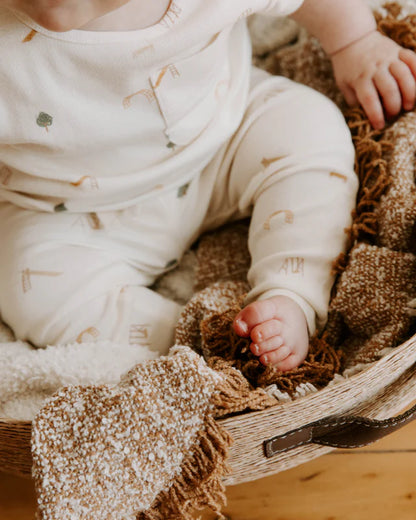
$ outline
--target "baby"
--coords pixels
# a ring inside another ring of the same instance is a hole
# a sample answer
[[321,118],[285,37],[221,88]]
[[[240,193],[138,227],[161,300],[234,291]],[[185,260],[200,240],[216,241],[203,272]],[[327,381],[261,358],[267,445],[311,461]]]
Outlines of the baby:
[[251,289],[245,306],[233,322],[236,333],[251,339],[251,349],[263,364],[272,364],[284,372],[296,367],[306,358],[309,336],[325,323],[331,286],[331,263],[344,250],[358,183],[354,171],[354,152],[349,131],[340,112],[327,98],[306,87],[251,67],[250,43],[245,18],[256,11],[279,16],[289,15],[318,37],[331,58],[338,85],[350,105],[361,104],[374,128],[382,128],[387,118],[414,107],[416,92],[416,55],[378,33],[372,13],[363,0],[37,0],[0,0],[0,237],[0,313],[18,338],[39,346],[101,340],[128,342],[164,354],[172,343],[172,335],[181,307],[149,289],[157,277],[175,266],[183,253],[202,232],[251,214],[249,241],[252,263],[249,274]]

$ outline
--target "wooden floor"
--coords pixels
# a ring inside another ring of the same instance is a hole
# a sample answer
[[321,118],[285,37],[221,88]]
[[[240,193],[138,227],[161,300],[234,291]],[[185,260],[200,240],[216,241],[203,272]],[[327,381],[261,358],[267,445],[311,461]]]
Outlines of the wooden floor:
[[[370,447],[352,451],[337,451],[291,470],[280,474],[250,483],[228,488],[228,506],[224,509],[230,520],[416,520],[416,421],[401,430]],[[35,511],[35,498],[32,482],[0,474],[0,520],[33,520]],[[215,520],[215,515],[207,512],[202,515],[203,520]]]

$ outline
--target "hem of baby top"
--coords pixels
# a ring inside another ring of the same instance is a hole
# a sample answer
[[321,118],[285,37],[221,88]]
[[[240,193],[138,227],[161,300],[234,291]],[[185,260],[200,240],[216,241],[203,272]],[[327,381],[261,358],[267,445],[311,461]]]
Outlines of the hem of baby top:
[[103,44],[108,43],[139,42],[151,36],[152,38],[163,34],[169,30],[169,25],[165,23],[169,10],[168,10],[159,22],[151,26],[140,29],[121,31],[92,31],[77,29],[61,32],[57,32],[49,30],[38,24],[28,16],[21,12],[13,11],[14,16],[21,22],[29,28],[45,36],[53,39],[76,43],[87,44]]
[[303,4],[304,0],[271,0],[268,7],[264,10],[269,14],[275,15],[276,16],[281,17],[289,15],[293,13],[299,9],[302,4]]
[[307,323],[309,335],[312,336],[315,332],[317,327],[316,324],[316,313],[312,306],[303,298],[296,293],[288,290],[282,289],[271,289],[258,296],[254,297],[251,295],[252,291],[247,295],[245,305],[254,301],[264,300],[276,296],[285,296],[290,298],[301,307],[302,311],[304,312]]

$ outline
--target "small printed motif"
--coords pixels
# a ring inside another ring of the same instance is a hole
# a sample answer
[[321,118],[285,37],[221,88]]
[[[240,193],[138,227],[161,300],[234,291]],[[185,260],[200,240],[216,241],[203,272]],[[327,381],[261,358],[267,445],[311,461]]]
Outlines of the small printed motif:
[[28,268],[22,271],[21,270],[22,276],[22,284],[23,292],[26,293],[32,289],[31,280],[31,276],[45,276],[52,277],[61,276],[64,272],[43,271],[39,270],[32,270]]
[[32,29],[22,41],[22,43],[26,43],[31,41],[37,33],[38,32],[34,29]]
[[167,148],[171,149],[175,149],[176,145],[176,144],[171,141],[169,141],[167,145],[166,144]]
[[167,28],[168,28],[175,24],[179,18],[182,11],[182,9],[178,6],[174,0],[172,0],[168,10],[163,18],[159,23],[161,25]]
[[145,345],[149,345],[148,339],[149,339],[149,324],[131,324],[129,331],[129,344],[135,345],[139,345],[143,346]]
[[279,156],[271,158],[263,158],[261,162],[262,165],[265,169],[269,167],[271,164],[287,157],[287,155],[281,155],[283,156]]
[[123,99],[123,107],[126,109],[130,107],[131,105],[131,99],[136,96],[141,95],[145,97],[150,104],[154,102],[156,99],[155,95],[152,89],[142,89],[128,96]]
[[40,112],[36,120],[36,123],[41,127],[45,128],[48,133],[48,127],[52,125],[53,121],[53,117],[48,114],[44,112]]
[[279,273],[283,272],[285,275],[296,274],[304,275],[304,258],[296,257],[290,257],[286,258],[279,270]]
[[166,264],[165,269],[170,269],[174,267],[178,264],[178,260],[176,259],[172,259],[174,260],[171,260]]
[[167,72],[169,71],[172,77],[172,78],[176,78],[180,76],[180,73],[174,64],[169,64],[162,69],[154,85],[154,88],[158,88]]
[[90,185],[91,189],[98,190],[99,188],[98,182],[96,178],[92,176],[88,175],[84,175],[86,176],[82,176],[79,180],[75,182],[71,182],[70,184],[75,187],[78,187],[82,185],[88,180]]
[[294,214],[292,211],[288,210],[279,210],[270,215],[266,222],[265,221],[264,226],[263,226],[265,230],[270,230],[271,228],[271,220],[276,216],[282,213],[284,214],[285,218],[284,222],[288,224],[292,224],[294,220]]
[[6,166],[4,166],[0,171],[0,183],[6,186],[10,183],[10,180],[12,176],[12,171]]
[[177,197],[180,198],[184,197],[186,195],[190,185],[190,183],[188,183],[182,186],[178,189]]
[[83,331],[79,334],[76,340],[77,343],[83,343],[89,341],[87,340],[95,339],[100,336],[99,330],[94,327],[89,327]]
[[349,181],[346,175],[335,172],[330,172],[330,176],[333,177],[335,177],[341,179],[345,182]]
[[154,45],[152,44],[150,45],[146,45],[148,46],[139,49],[133,52],[133,57],[135,58],[139,56],[148,51],[150,52],[154,52]]
[[66,208],[65,203],[59,203],[61,204],[57,204],[54,208],[54,211],[57,212],[62,212],[67,211],[67,206]]
[[86,216],[89,226],[94,230],[98,230],[103,228],[102,222],[101,221],[98,216],[96,212],[91,212]]

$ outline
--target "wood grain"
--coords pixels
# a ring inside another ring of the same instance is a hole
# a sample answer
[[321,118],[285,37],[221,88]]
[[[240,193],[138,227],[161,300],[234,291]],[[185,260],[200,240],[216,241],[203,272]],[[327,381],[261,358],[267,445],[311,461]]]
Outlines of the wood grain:
[[[279,474],[252,482],[229,487],[227,492],[228,502],[225,512],[231,520],[392,520],[414,520],[416,516],[416,421],[372,446],[353,451],[339,450],[303,465]],[[25,480],[0,474],[0,520],[33,520],[35,512],[35,496],[32,481]],[[201,514],[203,520],[214,520],[216,516],[208,511]]]

